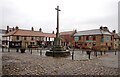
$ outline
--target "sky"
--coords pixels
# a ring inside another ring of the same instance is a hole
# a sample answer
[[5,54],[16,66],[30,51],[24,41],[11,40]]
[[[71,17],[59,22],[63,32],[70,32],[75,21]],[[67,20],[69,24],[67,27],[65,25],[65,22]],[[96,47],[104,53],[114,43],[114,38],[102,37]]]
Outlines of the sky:
[[108,27],[110,31],[114,30],[118,31],[118,4],[119,0],[0,0],[0,24],[2,29],[6,29],[7,24],[8,25],[11,27],[19,26],[20,29],[24,29],[31,30],[31,27],[34,27],[34,30],[38,31],[41,27],[43,32],[49,32],[55,31],[56,33],[57,17],[57,12],[55,9],[57,6],[58,4],[61,11],[59,13],[59,19],[60,31],[69,31],[77,29],[77,31],[88,30],[93,29],[97,29],[101,26],[106,26]]

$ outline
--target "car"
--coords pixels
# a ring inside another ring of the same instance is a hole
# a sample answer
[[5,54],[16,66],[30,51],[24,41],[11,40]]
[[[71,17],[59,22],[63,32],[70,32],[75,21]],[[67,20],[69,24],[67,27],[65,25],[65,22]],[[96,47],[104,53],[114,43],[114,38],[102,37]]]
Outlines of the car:
[[36,45],[28,45],[28,48],[38,48],[40,46]]

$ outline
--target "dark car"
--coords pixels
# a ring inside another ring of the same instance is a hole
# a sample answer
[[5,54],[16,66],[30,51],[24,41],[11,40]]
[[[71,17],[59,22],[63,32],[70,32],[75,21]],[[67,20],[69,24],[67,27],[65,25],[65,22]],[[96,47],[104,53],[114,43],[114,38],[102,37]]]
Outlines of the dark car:
[[28,48],[38,48],[40,46],[36,45],[28,45]]

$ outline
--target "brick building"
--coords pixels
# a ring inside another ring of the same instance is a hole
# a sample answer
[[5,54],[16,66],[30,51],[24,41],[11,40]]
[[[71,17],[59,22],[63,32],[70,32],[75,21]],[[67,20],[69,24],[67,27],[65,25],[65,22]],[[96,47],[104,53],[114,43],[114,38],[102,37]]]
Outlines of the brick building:
[[70,31],[60,32],[60,36],[62,41],[62,45],[65,46],[70,46],[71,47],[72,46],[73,36],[76,32],[76,30],[72,30],[74,31]]
[[113,36],[110,31],[109,31],[107,27],[101,27],[98,29],[89,30],[83,31],[79,31],[72,36],[74,36],[73,39],[74,37],[73,46],[80,48],[90,48],[98,50],[109,50],[114,48],[113,40],[114,42]]
[[112,33],[114,38],[114,49],[119,49],[120,45],[119,43],[120,41],[120,36],[116,33],[115,29]]

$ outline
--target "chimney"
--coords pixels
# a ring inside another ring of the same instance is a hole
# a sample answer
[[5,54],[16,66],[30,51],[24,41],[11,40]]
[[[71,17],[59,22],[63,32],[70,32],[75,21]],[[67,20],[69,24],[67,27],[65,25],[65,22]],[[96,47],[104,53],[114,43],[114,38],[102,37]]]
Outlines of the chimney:
[[13,30],[14,32],[14,28],[13,26]]
[[31,28],[33,32],[34,30],[33,26],[32,28]]
[[100,30],[103,30],[103,27],[101,25]]
[[51,33],[54,34],[54,31]]
[[42,32],[42,29],[40,27],[39,32]]
[[75,28],[75,33],[77,33],[77,30]]
[[18,25],[17,27],[16,25],[16,30],[19,29]]
[[116,30],[113,30],[114,35],[116,32]]
[[103,27],[104,29],[104,31],[108,31],[108,28],[107,27]]
[[7,26],[6,34],[7,33],[9,32],[9,26]]

